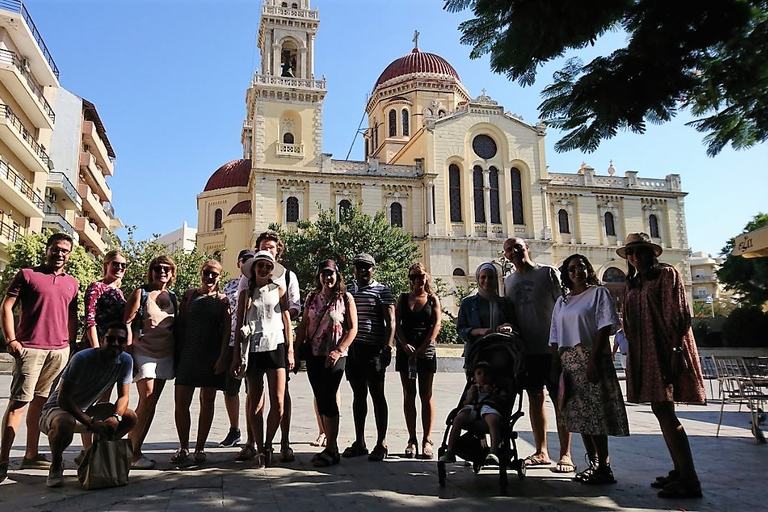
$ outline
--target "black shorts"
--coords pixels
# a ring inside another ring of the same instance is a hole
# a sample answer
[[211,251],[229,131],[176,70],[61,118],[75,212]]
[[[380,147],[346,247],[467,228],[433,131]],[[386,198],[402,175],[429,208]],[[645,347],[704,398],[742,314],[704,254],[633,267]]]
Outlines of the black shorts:
[[348,381],[384,382],[387,367],[380,367],[379,360],[384,346],[366,345],[361,343],[357,345],[353,344],[350,348],[346,363],[345,373]]
[[[225,386],[224,390],[225,396],[238,396],[242,384],[245,379],[238,379],[233,376],[230,370],[232,360],[234,353],[234,347],[230,346],[229,349],[225,377]],[[247,389],[247,383],[246,385],[246,391]]]
[[285,343],[280,343],[276,349],[268,352],[252,352],[249,354],[248,367],[246,371],[246,375],[257,375],[265,370],[285,368],[286,366]]
[[530,392],[540,391],[546,387],[551,397],[557,397],[557,382],[551,382],[550,378],[552,362],[552,354],[527,354],[525,357],[526,370],[525,389]]
[[[437,372],[437,360],[436,356],[431,358],[416,358],[416,366],[417,374],[433,374]],[[395,371],[403,373],[409,371],[408,364],[408,357],[396,357]],[[401,354],[399,350],[397,354]]]

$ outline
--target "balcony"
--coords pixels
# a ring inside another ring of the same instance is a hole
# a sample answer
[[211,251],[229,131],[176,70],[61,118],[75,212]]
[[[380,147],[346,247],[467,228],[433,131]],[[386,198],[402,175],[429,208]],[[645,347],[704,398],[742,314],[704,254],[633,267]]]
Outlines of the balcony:
[[57,232],[65,232],[77,240],[77,235],[74,228],[61,214],[53,212],[46,212],[43,219],[43,228],[47,228]]
[[51,86],[58,83],[59,71],[42,37],[33,21],[31,16],[24,6],[22,0],[0,0],[0,10],[12,13],[4,23],[15,31],[19,29],[15,20],[22,20],[29,30],[32,37],[31,39],[23,37],[14,37],[14,41],[19,48],[22,54],[29,55],[35,54],[42,57],[42,59],[32,59],[31,65],[36,76],[43,76],[50,75]]
[[284,156],[300,158],[303,157],[303,144],[295,144],[277,143],[276,152],[276,156]]
[[97,164],[94,156],[88,152],[81,152],[80,157],[81,179],[87,183],[95,192],[98,197],[103,201],[111,201],[112,193],[101,170],[101,167]]
[[8,223],[0,221],[0,245],[6,245],[10,243],[16,242],[22,234],[18,227]]
[[96,224],[91,223],[87,217],[82,217],[78,216],[75,220],[75,230],[80,236],[80,241],[85,243],[84,245],[94,253],[98,255],[103,254],[107,251],[107,246],[100,233]]
[[65,197],[71,201],[76,207],[72,209],[81,210],[82,208],[82,199],[75,187],[66,175],[61,172],[52,172],[49,173],[46,185],[54,194],[58,195],[57,200],[60,198],[64,199]]
[[18,211],[27,217],[39,217],[42,212],[44,204],[43,200],[40,195],[36,193],[29,182],[6,162],[0,158],[0,195],[4,198]]
[[26,61],[21,59],[16,53],[6,49],[0,49],[0,76],[8,89],[35,126],[53,129],[55,121],[55,113],[43,94],[43,90],[31,74]]
[[24,164],[28,168],[34,172],[49,172],[50,159],[44,149],[37,141],[30,131],[24,126],[21,120],[8,105],[0,104],[0,137],[19,158]]
[[712,283],[716,282],[716,277],[713,275],[695,275],[691,278],[693,282],[701,283],[705,283],[709,282]]
[[112,176],[114,172],[114,165],[110,157],[106,146],[97,132],[94,122],[90,121],[83,121],[82,127],[83,142],[89,146],[89,151],[94,155],[99,166],[101,166],[103,174],[107,176]]
[[109,227],[110,223],[110,218],[104,210],[104,208],[101,202],[91,191],[89,186],[84,183],[80,183],[77,188],[79,194],[83,201],[82,210],[88,213],[91,218],[95,221],[98,226],[102,228]]

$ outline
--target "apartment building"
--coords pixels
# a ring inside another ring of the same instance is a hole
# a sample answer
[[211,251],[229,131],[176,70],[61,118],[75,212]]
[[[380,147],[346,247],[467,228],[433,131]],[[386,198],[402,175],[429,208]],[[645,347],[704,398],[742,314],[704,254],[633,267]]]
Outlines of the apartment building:
[[7,245],[23,235],[41,231],[44,213],[44,196],[49,173],[53,166],[49,151],[52,131],[57,120],[53,106],[59,83],[59,71],[42,37],[22,2],[17,0],[0,0],[0,269],[8,263]]

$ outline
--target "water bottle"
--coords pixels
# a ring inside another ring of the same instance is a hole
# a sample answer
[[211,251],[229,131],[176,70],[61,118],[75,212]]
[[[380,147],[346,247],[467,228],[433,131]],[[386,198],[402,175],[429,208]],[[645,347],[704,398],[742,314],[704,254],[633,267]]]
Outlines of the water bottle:
[[415,357],[410,357],[408,360],[408,378],[414,381],[417,377],[417,362]]

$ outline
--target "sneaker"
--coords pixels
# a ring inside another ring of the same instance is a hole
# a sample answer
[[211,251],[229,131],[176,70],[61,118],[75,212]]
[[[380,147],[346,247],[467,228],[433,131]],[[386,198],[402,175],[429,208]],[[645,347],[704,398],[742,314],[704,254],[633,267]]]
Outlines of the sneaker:
[[387,457],[388,453],[388,448],[378,443],[371,452],[367,460],[375,462],[378,461],[383,461]]
[[64,485],[63,470],[63,464],[59,469],[50,468],[48,476],[46,480],[46,486],[50,488],[60,487]]
[[448,451],[446,451],[438,460],[439,462],[446,463],[454,463],[456,462],[456,458],[454,454]]
[[0,462],[0,482],[4,481],[7,477],[9,466],[9,461],[3,461],[5,462]]
[[491,452],[487,456],[484,462],[484,465],[490,465],[499,466],[500,461],[497,455]]
[[51,465],[50,461],[46,458],[44,454],[38,453],[34,458],[28,458],[24,457],[19,468],[24,469],[50,469]]
[[241,440],[241,432],[239,428],[230,428],[228,433],[224,440],[219,443],[219,446],[224,447],[231,447],[237,445]]

